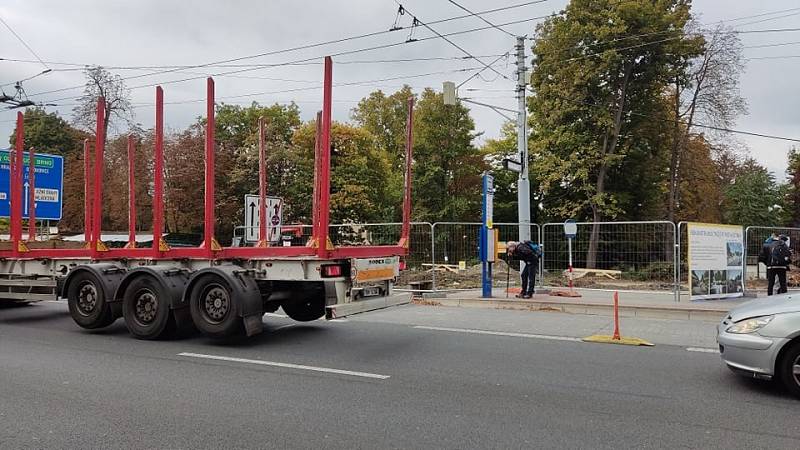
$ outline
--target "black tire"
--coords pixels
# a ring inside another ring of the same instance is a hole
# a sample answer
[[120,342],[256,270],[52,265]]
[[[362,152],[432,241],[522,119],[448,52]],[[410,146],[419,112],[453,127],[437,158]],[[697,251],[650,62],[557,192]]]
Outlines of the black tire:
[[70,314],[76,324],[85,329],[96,329],[105,327],[113,323],[116,318],[113,313],[111,305],[108,303],[100,282],[95,275],[87,271],[81,271],[74,276],[69,285],[67,292],[67,301]]
[[123,294],[123,316],[129,332],[136,338],[147,340],[157,339],[169,331],[168,326],[170,322],[170,303],[168,295],[158,281],[149,276],[138,276],[128,285]]
[[320,283],[318,286],[300,291],[298,295],[300,299],[293,299],[285,302],[281,305],[284,311],[292,320],[303,322],[313,321],[319,319],[325,315],[325,295],[324,286]]
[[222,277],[212,274],[203,276],[194,283],[189,296],[191,318],[196,328],[206,336],[217,338],[229,337],[242,334],[244,330],[242,319],[239,314],[240,306],[227,283]]
[[778,376],[788,391],[796,397],[800,398],[800,342],[795,342],[784,352],[781,359],[778,364],[777,371]]

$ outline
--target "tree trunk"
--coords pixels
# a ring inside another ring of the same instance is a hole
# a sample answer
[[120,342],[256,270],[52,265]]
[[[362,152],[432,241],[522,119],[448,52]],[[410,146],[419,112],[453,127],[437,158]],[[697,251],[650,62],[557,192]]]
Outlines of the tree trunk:
[[[610,138],[607,132],[604,138],[601,154],[601,162],[598,171],[595,194],[599,200],[605,194],[605,179],[607,175],[609,167],[609,163],[605,157],[614,154],[619,138],[623,113],[626,106],[625,101],[627,90],[629,80],[633,69],[634,64],[631,60],[625,66],[623,79],[621,81],[619,91],[620,89],[619,105],[614,118],[614,126]],[[592,269],[596,268],[598,244],[600,227],[599,223],[603,218],[603,213],[596,201],[592,203],[593,217],[593,222],[588,249],[587,248],[586,268]]]

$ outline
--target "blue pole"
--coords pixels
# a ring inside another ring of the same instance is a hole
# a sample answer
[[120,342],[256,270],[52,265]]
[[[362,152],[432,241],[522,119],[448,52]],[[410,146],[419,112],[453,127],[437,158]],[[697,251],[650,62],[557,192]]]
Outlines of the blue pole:
[[482,297],[487,298],[492,298],[492,288],[491,265],[489,261],[489,244],[488,234],[490,217],[489,216],[490,188],[490,175],[484,173],[483,177],[482,190],[482,222],[480,234],[480,253],[482,264]]

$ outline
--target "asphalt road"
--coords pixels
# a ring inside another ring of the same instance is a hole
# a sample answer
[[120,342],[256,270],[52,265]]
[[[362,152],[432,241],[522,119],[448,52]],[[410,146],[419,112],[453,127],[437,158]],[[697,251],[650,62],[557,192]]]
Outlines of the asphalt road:
[[362,315],[346,320],[300,324],[283,317],[265,315],[266,333],[251,339],[219,343],[199,336],[177,340],[150,342],[131,339],[121,320],[102,332],[83,331],[72,323],[64,304],[46,303],[0,310],[0,449],[54,448],[670,448],[800,448],[800,404],[769,383],[740,379],[723,367],[717,354],[687,350],[688,345],[713,343],[713,323],[628,320],[628,330],[654,330],[649,338],[659,344],[651,348],[582,343],[571,338],[608,327],[608,318],[559,314],[410,306]]

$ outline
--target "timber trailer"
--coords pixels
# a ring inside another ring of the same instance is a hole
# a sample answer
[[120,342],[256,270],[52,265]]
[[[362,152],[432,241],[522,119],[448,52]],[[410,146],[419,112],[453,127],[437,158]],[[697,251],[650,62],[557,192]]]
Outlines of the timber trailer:
[[[368,246],[334,246],[329,237],[331,143],[332,59],[326,56],[324,64],[323,109],[318,113],[312,208],[312,235],[305,246],[270,246],[267,241],[265,144],[263,120],[259,125],[259,151],[260,241],[255,247],[221,247],[214,238],[215,142],[214,79],[207,78],[204,190],[204,236],[200,247],[169,247],[162,234],[164,224],[163,89],[156,86],[153,200],[153,247],[136,247],[132,140],[128,146],[129,188],[129,242],[125,248],[108,248],[102,241],[104,134],[102,125],[105,114],[103,97],[98,102],[93,174],[89,164],[89,141],[84,141],[85,167],[85,244],[76,249],[55,245],[58,241],[36,242],[34,207],[29,209],[28,240],[23,240],[22,193],[24,140],[24,117],[18,112],[15,148],[10,156],[10,241],[0,246],[0,300],[29,302],[66,298],[72,319],[85,329],[104,328],[122,316],[130,333],[138,339],[154,339],[192,325],[205,335],[215,337],[261,333],[263,314],[282,308],[289,317],[298,321],[334,318],[410,302],[410,294],[393,292],[393,283],[400,271],[400,258],[408,253],[410,232],[413,99],[409,99],[402,226],[399,241],[394,245]],[[30,182],[34,183],[33,164],[29,164]],[[36,189],[30,185],[31,204]],[[94,189],[89,185],[92,174]]]

